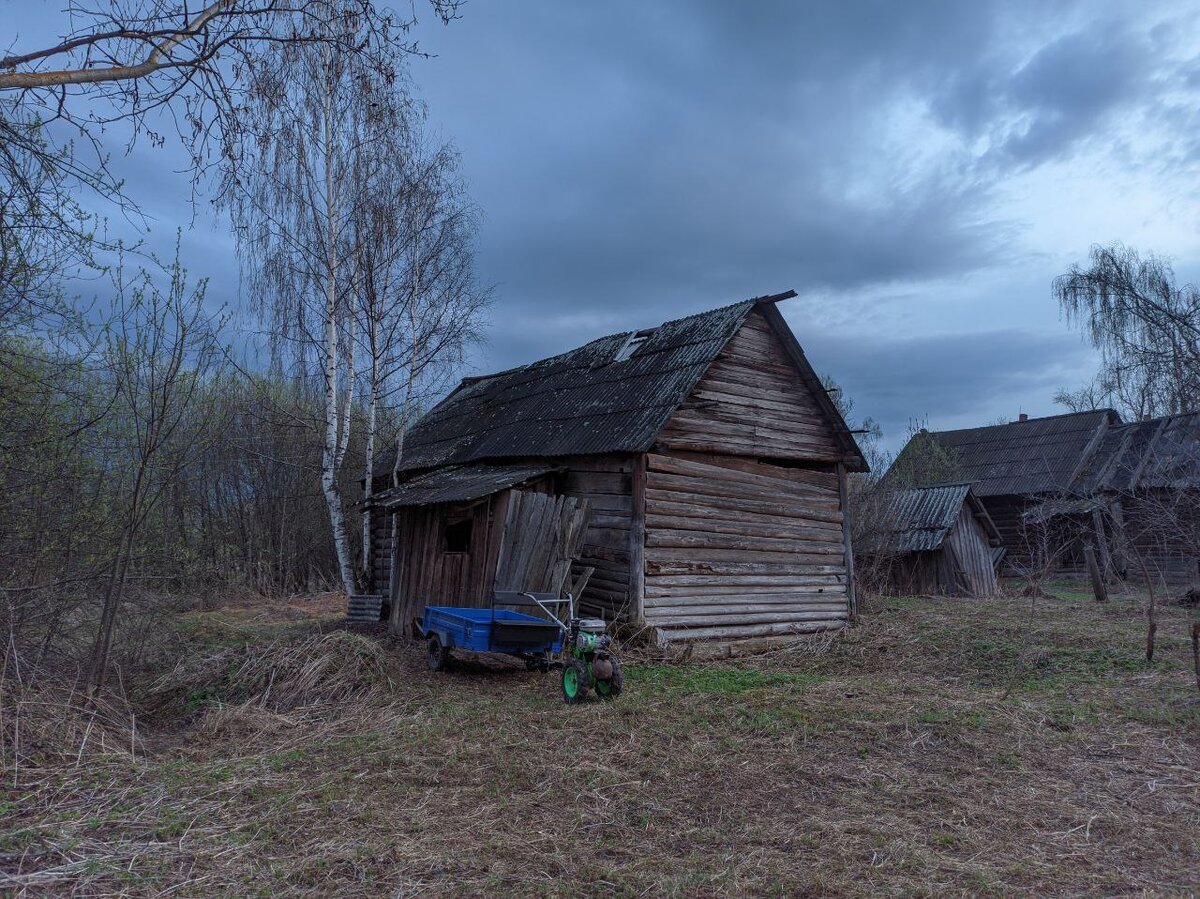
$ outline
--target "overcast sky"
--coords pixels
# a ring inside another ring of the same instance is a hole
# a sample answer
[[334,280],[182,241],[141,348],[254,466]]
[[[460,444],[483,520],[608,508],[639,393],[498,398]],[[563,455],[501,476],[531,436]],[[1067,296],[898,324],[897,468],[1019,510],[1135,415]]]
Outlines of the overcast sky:
[[[727,2],[471,0],[450,27],[423,22],[418,37],[437,56],[411,64],[434,129],[459,145],[474,197],[485,213],[479,260],[482,279],[497,285],[489,339],[473,366],[480,371],[502,368],[560,351],[606,333],[638,328],[747,297],[795,288],[801,296],[780,307],[818,370],[832,375],[855,400],[855,415],[879,419],[893,446],[913,418],[943,429],[1054,411],[1054,390],[1086,381],[1095,367],[1092,354],[1058,317],[1049,282],[1097,242],[1120,241],[1172,257],[1182,280],[1193,280],[1198,269],[1200,30],[1195,3],[1142,2]],[[127,162],[132,193],[154,220],[151,243],[168,247],[175,225],[189,220],[179,153],[141,144]],[[237,303],[237,265],[226,227],[204,212],[183,241],[189,266],[212,279],[214,294]],[[58,26],[60,2],[6,2],[18,32],[31,35]]]

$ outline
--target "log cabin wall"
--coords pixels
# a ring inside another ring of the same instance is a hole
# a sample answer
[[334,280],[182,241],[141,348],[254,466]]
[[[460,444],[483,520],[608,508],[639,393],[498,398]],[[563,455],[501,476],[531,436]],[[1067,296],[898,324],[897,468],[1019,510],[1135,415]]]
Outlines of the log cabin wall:
[[1145,499],[1140,496],[1125,497],[1122,501],[1125,533],[1136,558],[1126,559],[1126,578],[1137,583],[1143,576],[1138,560],[1144,561],[1152,577],[1164,584],[1175,586],[1190,586],[1200,583],[1200,559],[1197,555],[1197,542],[1200,538],[1200,523],[1189,524],[1182,516],[1164,518],[1163,507],[1170,508],[1170,503],[1152,495]]
[[632,580],[630,572],[633,499],[633,473],[638,457],[613,455],[593,458],[582,457],[563,460],[567,470],[559,477],[561,493],[589,500],[591,513],[581,556],[573,572],[574,578],[584,566],[594,568],[578,607],[587,614],[600,616],[610,620],[635,618],[636,610],[632,608],[630,592]]
[[843,526],[843,506],[836,465],[843,457],[832,424],[813,394],[821,385],[804,381],[775,331],[759,310],[750,314],[663,429],[656,451],[647,455],[645,465],[644,621],[666,639],[755,637],[840,627],[850,618],[850,572]]
[[982,497],[981,502],[994,523],[1001,537],[1002,546],[1007,549],[1003,564],[1005,572],[1010,575],[1017,575],[1028,571],[1034,563],[1034,555],[1030,546],[1030,539],[1022,518],[1023,513],[1029,508],[1029,503],[1021,497],[1007,496]]
[[389,584],[391,564],[391,526],[388,514],[382,508],[372,508],[370,512],[370,532],[371,546],[369,554],[369,565],[367,573],[369,583],[365,585],[367,591],[373,593],[386,594]]
[[753,637],[841,627],[850,615],[837,473],[785,467],[738,456],[654,453],[646,458],[644,623],[657,628],[665,639]]
[[661,445],[675,449],[817,461],[837,462],[843,459],[831,424],[817,403],[812,391],[824,389],[818,384],[803,384],[782,343],[760,311],[753,311],[697,384],[695,389],[669,420],[659,438]]

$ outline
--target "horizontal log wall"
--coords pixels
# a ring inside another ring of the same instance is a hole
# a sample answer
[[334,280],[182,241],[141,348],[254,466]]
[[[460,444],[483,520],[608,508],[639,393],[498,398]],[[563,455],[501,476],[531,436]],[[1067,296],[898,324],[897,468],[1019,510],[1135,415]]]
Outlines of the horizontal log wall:
[[371,546],[369,554],[368,576],[371,581],[365,586],[369,593],[386,593],[389,585],[392,549],[391,527],[389,517],[382,509],[373,508],[370,513],[370,532]]
[[760,312],[754,311],[711,366],[693,392],[670,419],[659,440],[662,445],[670,448],[756,456],[772,456],[835,462],[841,458],[833,428],[802,379],[777,335]]
[[583,596],[579,598],[579,608],[586,613],[612,619],[627,617],[630,611],[630,532],[632,512],[632,486],[635,458],[630,455],[565,459],[567,469],[560,486],[562,493],[589,500],[591,512],[581,555],[572,575],[577,576],[581,568],[590,567],[594,569]]
[[1200,583],[1200,520],[1200,499],[1185,503],[1176,498],[1151,493],[1123,499],[1124,527],[1135,558],[1126,559],[1126,578],[1137,583],[1144,577],[1139,561],[1144,562],[1151,577],[1160,582],[1177,586],[1192,586]]
[[999,533],[1006,552],[1002,565],[1003,573],[1010,575],[1019,575],[1027,572],[1037,564],[1030,546],[1030,537],[1023,522],[1022,515],[1029,507],[1028,502],[1019,497],[998,496],[981,498],[981,502],[992,519]]
[[740,457],[652,454],[647,458],[644,614],[647,624],[657,628],[664,639],[765,636],[841,627],[848,618],[847,578],[838,485],[835,472],[787,468]]

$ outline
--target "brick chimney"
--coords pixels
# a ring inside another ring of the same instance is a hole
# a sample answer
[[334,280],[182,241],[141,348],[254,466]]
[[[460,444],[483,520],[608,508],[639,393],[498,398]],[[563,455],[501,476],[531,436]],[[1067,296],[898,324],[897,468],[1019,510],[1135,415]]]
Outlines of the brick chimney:
[[1028,421],[1029,417],[1027,413],[1019,413],[1018,422],[1023,422]]

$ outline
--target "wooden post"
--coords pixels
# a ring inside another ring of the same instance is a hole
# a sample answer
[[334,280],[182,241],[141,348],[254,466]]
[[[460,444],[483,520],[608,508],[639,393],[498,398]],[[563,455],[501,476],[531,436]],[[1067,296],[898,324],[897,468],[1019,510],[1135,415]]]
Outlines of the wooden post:
[[645,623],[644,609],[645,579],[646,493],[646,476],[647,456],[643,453],[633,458],[632,479],[632,510],[629,543],[629,598],[631,621],[635,627],[641,627]]
[[839,495],[839,502],[842,514],[842,524],[844,548],[844,557],[846,572],[848,609],[849,621],[854,622],[857,618],[857,602],[853,552],[851,533],[851,521],[849,512],[847,474],[845,464],[838,462],[836,468],[837,472]]
[[390,574],[388,595],[391,603],[389,629],[393,636],[403,636],[405,624],[402,620],[402,608],[403,604],[402,589],[402,556],[400,551],[401,537],[399,526],[399,519],[400,511],[396,510],[390,516],[392,540]]
[[1103,577],[1106,581],[1112,569],[1112,561],[1110,556],[1109,541],[1103,519],[1102,511],[1098,508],[1094,508],[1092,512],[1093,527],[1096,537],[1100,569]]
[[1095,548],[1089,543],[1084,546],[1084,556],[1091,579],[1094,596],[1097,601],[1103,602],[1108,600],[1107,590],[1102,573],[1097,562]]
[[1194,667],[1196,678],[1197,689],[1200,690],[1200,622],[1194,622],[1191,627],[1191,641]]

